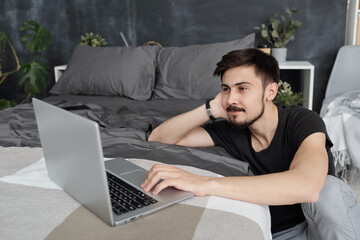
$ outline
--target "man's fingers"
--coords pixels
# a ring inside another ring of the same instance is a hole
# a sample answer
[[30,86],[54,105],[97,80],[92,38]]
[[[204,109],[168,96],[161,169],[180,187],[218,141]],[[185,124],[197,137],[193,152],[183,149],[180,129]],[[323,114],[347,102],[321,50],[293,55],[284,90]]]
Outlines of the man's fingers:
[[164,189],[170,186],[173,186],[174,179],[167,179],[165,180],[164,180],[157,185],[154,189],[152,193],[156,195],[158,194]]
[[174,171],[175,169],[175,167],[168,165],[158,164],[154,164],[152,168],[148,171],[147,175],[147,179],[151,179],[153,176],[155,174],[159,171]]
[[147,173],[145,181],[141,184],[141,187],[144,189],[146,185],[148,185],[150,181],[153,177],[154,174],[160,166],[159,164],[154,164],[153,166]]
[[145,191],[149,191],[161,180],[177,177],[179,175],[176,170],[175,170],[172,168],[160,168],[161,170],[158,168],[155,169],[151,169],[148,174],[147,177],[144,182],[141,186],[144,190]]
[[167,178],[165,174],[163,172],[163,174],[157,171],[156,173],[152,174],[150,178],[148,176],[147,178],[141,186],[144,190],[145,191],[150,191],[156,184],[157,183],[162,179],[166,179]]

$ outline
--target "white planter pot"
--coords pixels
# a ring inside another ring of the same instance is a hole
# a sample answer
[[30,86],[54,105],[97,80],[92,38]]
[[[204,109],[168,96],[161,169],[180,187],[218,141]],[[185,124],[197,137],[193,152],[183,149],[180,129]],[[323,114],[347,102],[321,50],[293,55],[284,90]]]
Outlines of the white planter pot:
[[287,52],[287,48],[272,48],[271,53],[272,56],[275,57],[278,62],[285,62],[286,60]]

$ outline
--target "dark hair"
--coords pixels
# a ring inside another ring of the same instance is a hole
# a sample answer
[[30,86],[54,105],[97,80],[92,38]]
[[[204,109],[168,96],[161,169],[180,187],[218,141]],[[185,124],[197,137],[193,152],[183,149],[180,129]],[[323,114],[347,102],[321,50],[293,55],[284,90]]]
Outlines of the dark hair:
[[278,64],[277,60],[272,56],[261,51],[257,49],[251,48],[245,49],[232,51],[227,54],[223,56],[221,61],[217,63],[217,67],[214,72],[214,75],[222,77],[225,72],[226,71],[231,68],[241,66],[254,66],[255,70],[255,74],[261,78],[263,82],[264,89],[269,83],[274,82],[278,83],[280,70]]

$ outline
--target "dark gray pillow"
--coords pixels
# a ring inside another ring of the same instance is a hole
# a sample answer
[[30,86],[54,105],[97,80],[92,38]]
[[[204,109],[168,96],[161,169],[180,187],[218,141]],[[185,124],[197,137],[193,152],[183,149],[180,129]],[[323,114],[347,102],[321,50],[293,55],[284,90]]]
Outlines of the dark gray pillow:
[[204,99],[216,96],[220,91],[221,82],[219,78],[212,75],[216,67],[216,63],[220,61],[222,56],[233,50],[248,48],[253,48],[254,46],[255,34],[250,34],[242,39],[226,42],[202,45],[195,45],[184,47],[170,47],[162,48],[159,53],[157,59],[157,76],[153,96],[154,98],[167,99],[175,98],[180,99]]
[[74,95],[78,94],[91,95],[118,96],[123,96],[137,100],[148,100],[151,96],[155,81],[155,71],[156,57],[159,50],[159,46],[123,47],[94,47],[78,45],[75,49],[64,73],[59,80],[49,92],[53,94],[69,94]]

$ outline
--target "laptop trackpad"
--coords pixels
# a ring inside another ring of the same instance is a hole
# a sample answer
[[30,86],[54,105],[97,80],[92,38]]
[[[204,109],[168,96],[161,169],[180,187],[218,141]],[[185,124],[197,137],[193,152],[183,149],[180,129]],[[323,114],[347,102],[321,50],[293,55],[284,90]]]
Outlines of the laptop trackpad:
[[121,173],[121,177],[128,181],[134,185],[140,188],[140,185],[144,182],[146,178],[146,174],[147,174],[145,170],[139,169],[128,173],[122,174]]

